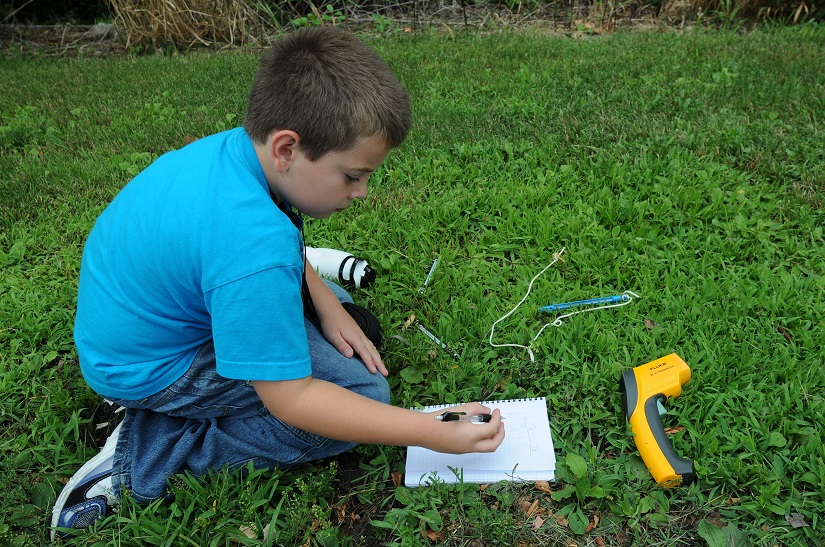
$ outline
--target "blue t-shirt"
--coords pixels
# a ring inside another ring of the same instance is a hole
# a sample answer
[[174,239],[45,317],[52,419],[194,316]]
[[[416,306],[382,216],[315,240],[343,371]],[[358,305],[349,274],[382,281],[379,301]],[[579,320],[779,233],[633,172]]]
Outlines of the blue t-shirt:
[[200,346],[213,338],[218,373],[228,378],[272,381],[303,378],[311,373],[301,296],[303,265],[303,244],[299,228],[271,199],[267,182],[250,139],[242,127],[202,139],[159,158],[124,188],[99,217],[84,246],[74,335],[83,374],[90,386],[102,396],[134,400],[154,394],[180,378],[190,366]]

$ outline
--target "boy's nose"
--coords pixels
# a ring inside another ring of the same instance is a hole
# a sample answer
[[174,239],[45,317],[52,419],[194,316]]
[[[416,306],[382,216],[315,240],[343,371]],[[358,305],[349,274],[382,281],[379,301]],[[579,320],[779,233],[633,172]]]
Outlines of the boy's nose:
[[354,188],[349,197],[354,200],[357,199],[362,199],[362,200],[366,198],[368,194],[368,190],[367,181],[363,180]]

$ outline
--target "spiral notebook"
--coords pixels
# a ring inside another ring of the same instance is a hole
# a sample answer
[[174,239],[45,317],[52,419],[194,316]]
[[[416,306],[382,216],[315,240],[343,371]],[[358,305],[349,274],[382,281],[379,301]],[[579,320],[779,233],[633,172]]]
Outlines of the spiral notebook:
[[[441,453],[420,447],[409,447],[407,453],[405,479],[405,485],[409,487],[421,486],[435,481],[453,484],[462,481],[466,483],[489,483],[501,481],[522,481],[554,480],[556,462],[545,397],[528,399],[493,401],[481,403],[492,409],[498,408],[505,419],[505,439],[494,453],[475,453],[458,455]],[[453,405],[426,406],[423,411],[434,411],[448,408]],[[451,427],[446,422],[443,427]]]

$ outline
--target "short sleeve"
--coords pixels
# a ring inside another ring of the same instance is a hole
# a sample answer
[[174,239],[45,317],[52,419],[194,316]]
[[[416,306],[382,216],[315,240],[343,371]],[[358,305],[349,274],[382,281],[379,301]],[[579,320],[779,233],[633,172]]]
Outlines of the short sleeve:
[[300,291],[303,272],[297,267],[277,267],[268,269],[215,288],[205,293],[206,304],[211,316],[216,359],[217,372],[227,378],[246,380],[265,380],[274,381],[304,378],[312,373]]

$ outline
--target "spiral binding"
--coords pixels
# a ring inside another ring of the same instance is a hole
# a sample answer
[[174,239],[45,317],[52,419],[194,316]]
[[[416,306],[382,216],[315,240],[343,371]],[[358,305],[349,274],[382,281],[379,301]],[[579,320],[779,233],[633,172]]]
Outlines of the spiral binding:
[[[491,401],[481,401],[480,404],[494,407],[499,404],[533,401],[546,401],[546,397],[533,397],[531,398],[527,398],[511,399]],[[419,409],[417,408],[412,408],[413,410],[432,411],[442,410],[450,407],[457,406],[462,403],[455,403],[457,404],[439,405],[431,405],[425,406]]]

